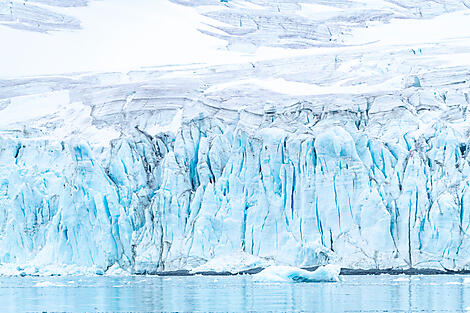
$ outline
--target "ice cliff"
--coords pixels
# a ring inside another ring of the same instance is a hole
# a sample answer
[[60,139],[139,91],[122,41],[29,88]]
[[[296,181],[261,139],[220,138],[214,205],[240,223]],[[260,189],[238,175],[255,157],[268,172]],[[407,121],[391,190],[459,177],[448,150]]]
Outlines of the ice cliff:
[[[210,116],[200,116],[184,122],[176,134],[166,133],[152,136],[136,128],[126,135],[112,141],[108,150],[101,153],[92,149],[86,141],[68,140],[63,141],[2,138],[0,152],[1,194],[0,227],[0,259],[2,263],[61,263],[108,268],[115,263],[138,272],[185,268],[197,265],[216,256],[240,251],[294,265],[317,265],[334,261],[344,266],[369,268],[397,266],[463,268],[468,260],[470,213],[468,127],[456,128],[428,110],[419,110],[420,102],[429,101],[441,106],[447,105],[465,125],[467,102],[465,96],[449,95],[445,103],[441,96],[416,92],[408,103],[389,96],[370,98],[364,105],[363,110],[315,113],[307,103],[298,104],[282,113],[269,112],[257,118],[259,125],[245,128],[240,122],[224,123]],[[388,103],[386,111],[378,110],[377,105]]]
[[[324,265],[330,263],[353,268],[378,268],[397,267],[462,269],[470,267],[470,168],[469,71],[463,57],[470,49],[452,36],[444,46],[434,42],[375,44],[373,31],[360,45],[353,29],[374,20],[387,24],[392,18],[421,19],[415,29],[431,20],[448,25],[439,1],[419,3],[423,12],[392,2],[364,8],[356,1],[337,1],[326,22],[305,15],[298,26],[302,37],[293,37],[291,27],[279,34],[286,20],[295,22],[293,15],[302,6],[294,1],[285,3],[289,13],[258,1],[206,2],[224,7],[219,11],[205,8],[205,15],[219,21],[229,17],[230,27],[226,25],[209,34],[227,41],[229,50],[250,45],[292,49],[320,46],[313,51],[284,50],[285,56],[232,64],[171,66],[120,73],[84,73],[28,78],[11,78],[0,80],[0,266],[77,266],[103,272],[112,267],[136,273],[195,268],[212,259],[240,254],[252,264]],[[445,12],[458,21],[468,21],[464,2],[454,1]],[[331,29],[319,27],[316,33],[304,32],[307,20],[314,27],[332,22]],[[245,21],[239,12],[248,12],[252,22]],[[356,9],[347,12],[348,4]]]

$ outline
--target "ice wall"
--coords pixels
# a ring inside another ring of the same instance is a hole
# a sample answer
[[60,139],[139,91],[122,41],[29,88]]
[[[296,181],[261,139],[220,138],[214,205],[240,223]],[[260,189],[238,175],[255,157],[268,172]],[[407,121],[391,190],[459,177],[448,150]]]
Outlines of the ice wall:
[[[469,259],[470,194],[469,187],[468,126],[448,124],[433,112],[412,112],[405,104],[390,96],[371,99],[365,111],[349,112],[341,111],[316,114],[304,103],[282,112],[270,111],[258,118],[259,125],[248,127],[240,120],[230,124],[204,114],[185,121],[177,132],[151,136],[137,128],[115,140],[104,150],[92,147],[83,140],[64,141],[3,138],[0,145],[0,264],[72,264],[105,270],[115,264],[133,272],[147,272],[187,268],[199,265],[217,256],[241,251],[287,264],[307,266],[334,263],[355,268],[412,267],[465,268]],[[460,104],[467,104],[465,98],[455,98],[454,107],[463,118],[467,114]],[[443,103],[440,96],[419,95],[416,101],[427,99]]]
[[[468,109],[470,100],[468,0],[411,1],[407,0],[364,1],[360,0],[323,1],[199,0],[143,1],[131,5],[80,0],[17,0],[0,2],[0,33],[6,46],[0,82],[0,276],[4,267],[23,274],[42,270],[120,273],[118,267],[136,273],[199,267],[241,255],[233,264],[269,265],[275,263],[304,266],[332,263],[354,268],[410,267],[460,269],[469,267],[468,236],[470,221],[468,152],[470,129]],[[65,74],[27,77],[34,74],[65,72]],[[95,49],[97,40],[105,50]]]

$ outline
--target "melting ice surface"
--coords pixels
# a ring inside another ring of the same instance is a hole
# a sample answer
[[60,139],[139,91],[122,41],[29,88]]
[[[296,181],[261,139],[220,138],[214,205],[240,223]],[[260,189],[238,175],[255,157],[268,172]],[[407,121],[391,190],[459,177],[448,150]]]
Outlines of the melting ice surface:
[[256,281],[253,276],[233,276],[217,277],[211,276],[173,277],[140,276],[116,277],[0,277],[0,300],[2,312],[48,311],[93,312],[205,311],[255,311],[366,312],[413,312],[417,311],[436,312],[462,312],[470,309],[470,284],[466,283],[465,277],[457,275],[419,276],[345,276],[341,282],[327,283],[277,283]]

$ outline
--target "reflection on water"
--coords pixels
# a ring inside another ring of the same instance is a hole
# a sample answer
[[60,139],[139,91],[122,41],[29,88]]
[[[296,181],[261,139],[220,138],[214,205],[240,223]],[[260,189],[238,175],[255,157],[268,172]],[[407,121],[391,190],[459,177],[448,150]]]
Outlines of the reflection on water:
[[338,283],[276,283],[254,282],[250,276],[214,277],[152,277],[138,276],[118,278],[108,277],[0,277],[0,300],[1,312],[45,311],[90,312],[96,311],[103,312],[196,311],[305,311],[328,312],[379,312],[383,311],[404,312],[424,311],[429,312],[458,312],[470,310],[470,280],[462,275],[437,276],[381,276],[343,276],[343,281]]

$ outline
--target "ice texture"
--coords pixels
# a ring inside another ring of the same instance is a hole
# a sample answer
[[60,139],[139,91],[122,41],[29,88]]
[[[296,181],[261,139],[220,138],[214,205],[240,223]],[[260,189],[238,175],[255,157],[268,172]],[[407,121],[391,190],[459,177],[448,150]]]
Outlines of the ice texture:
[[419,128],[420,119],[403,107],[395,108],[394,113],[402,117],[383,124],[384,112],[361,114],[337,112],[317,116],[304,103],[278,115],[263,116],[269,119],[250,129],[238,123],[224,123],[210,116],[202,116],[184,122],[176,134],[167,133],[151,136],[135,128],[131,135],[112,140],[107,152],[98,153],[85,141],[67,140],[59,142],[52,140],[2,138],[0,160],[1,181],[0,256],[1,263],[72,264],[106,269],[116,263],[134,272],[150,272],[196,266],[217,256],[242,252],[294,265],[312,266],[335,262],[344,266],[373,268],[394,266],[463,268],[467,263],[467,234],[470,212],[467,205],[469,164],[466,133],[437,119],[424,128]]
[[[278,7],[267,1],[201,1],[202,6],[178,0],[176,6],[196,7],[220,29],[206,34],[227,41],[227,50],[243,49],[253,60],[218,64],[179,64],[124,72],[84,73],[0,79],[0,274],[87,273],[116,275],[186,269],[226,270],[236,272],[235,266],[283,264],[295,266],[319,266],[332,263],[349,268],[423,268],[468,269],[470,265],[470,199],[469,112],[468,27],[460,27],[469,21],[466,1],[370,1],[316,1],[313,7],[291,0]],[[430,23],[440,29],[432,39],[420,37]],[[244,50],[247,44],[271,54],[271,58]],[[240,16],[248,6],[249,21]],[[377,41],[384,32],[393,39]],[[68,1],[69,5],[84,5],[85,1]],[[409,27],[402,42],[402,27]],[[320,25],[313,33],[307,29]]]

